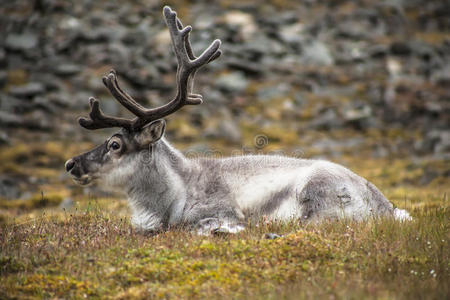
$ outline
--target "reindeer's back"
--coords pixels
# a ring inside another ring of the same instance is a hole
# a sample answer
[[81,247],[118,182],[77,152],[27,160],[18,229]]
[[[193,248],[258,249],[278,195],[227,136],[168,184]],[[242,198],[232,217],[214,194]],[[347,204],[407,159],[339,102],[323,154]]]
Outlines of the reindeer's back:
[[220,159],[206,159],[201,161],[205,168],[215,173],[219,173],[223,182],[227,185],[233,198],[246,215],[263,216],[279,219],[298,217],[305,219],[322,219],[326,217],[347,217],[359,219],[372,215],[392,215],[393,206],[374,185],[345,167],[328,161],[299,159],[279,156],[250,155]]

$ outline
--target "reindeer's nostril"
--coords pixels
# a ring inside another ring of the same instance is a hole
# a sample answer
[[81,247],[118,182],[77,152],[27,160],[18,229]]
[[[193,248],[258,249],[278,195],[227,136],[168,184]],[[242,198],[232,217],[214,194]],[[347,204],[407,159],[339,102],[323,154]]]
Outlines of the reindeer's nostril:
[[75,161],[73,159],[69,159],[65,164],[65,168],[68,173],[71,169],[73,169],[74,165],[75,165]]

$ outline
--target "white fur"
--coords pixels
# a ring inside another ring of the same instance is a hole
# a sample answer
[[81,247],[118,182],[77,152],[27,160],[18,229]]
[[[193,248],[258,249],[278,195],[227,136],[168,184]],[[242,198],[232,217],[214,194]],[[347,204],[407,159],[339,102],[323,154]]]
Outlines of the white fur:
[[131,202],[131,206],[132,214],[131,223],[132,223],[134,227],[145,230],[151,230],[159,228],[159,224],[161,220],[160,216],[157,214],[153,212],[145,210],[140,207],[138,207],[135,203]]
[[409,221],[413,220],[409,213],[405,210],[396,208],[394,210],[394,218],[400,221]]
[[111,164],[107,164],[108,168],[101,171],[102,175],[100,176],[102,183],[108,186],[117,187],[122,187],[126,185],[132,178],[136,171],[142,163],[138,155],[132,154],[134,155],[128,155],[115,160],[113,159]]
[[[230,184],[234,187],[233,191],[239,206],[243,210],[251,210],[256,206],[261,205],[261,201],[269,195],[278,191],[289,185],[294,184],[298,190],[301,190],[309,175],[310,169],[300,171],[296,170],[279,170],[272,172],[264,172],[250,177],[244,181],[237,175],[237,180],[231,180]],[[295,193],[292,198],[295,200]]]

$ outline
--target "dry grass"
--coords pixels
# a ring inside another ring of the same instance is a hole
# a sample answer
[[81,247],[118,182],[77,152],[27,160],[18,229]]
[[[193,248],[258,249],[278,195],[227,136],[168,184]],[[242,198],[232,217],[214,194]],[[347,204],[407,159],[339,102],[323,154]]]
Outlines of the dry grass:
[[[26,200],[0,200],[0,299],[29,298],[251,298],[277,299],[322,298],[449,299],[449,224],[450,214],[447,198],[449,184],[448,167],[444,162],[422,160],[414,163],[407,160],[366,160],[349,155],[339,161],[375,183],[399,207],[409,209],[415,221],[402,223],[387,219],[356,223],[348,221],[330,222],[315,226],[296,223],[284,224],[267,224],[262,222],[237,235],[217,237],[204,237],[179,229],[153,236],[147,236],[134,230],[129,223],[127,204],[124,200],[103,198],[94,200],[82,194],[80,189],[69,190],[52,176],[48,183],[40,188],[45,192]],[[28,160],[34,158],[29,150],[10,152],[9,160],[15,163],[24,157]],[[63,211],[56,206],[67,195],[74,199],[75,207],[69,211]],[[433,170],[438,176],[425,185],[419,185],[426,174],[426,170]],[[263,238],[266,232],[281,234],[281,238],[270,240]],[[66,158],[60,153],[59,162]]]
[[[328,298],[332,296],[340,298],[410,298],[445,299],[449,294],[449,247],[448,222],[450,215],[447,205],[416,208],[413,212],[415,222],[401,223],[388,219],[357,223],[347,221],[331,222],[316,226],[305,226],[297,223],[285,224],[266,224],[262,222],[235,236],[215,237],[202,237],[180,229],[153,236],[146,236],[133,230],[126,218],[120,218],[94,203],[71,213],[61,213],[57,216],[36,219],[24,224],[1,224],[0,243],[0,271],[2,279],[0,285],[0,298],[54,298],[108,297],[113,298],[159,298],[164,297],[201,298],[280,298]],[[281,238],[270,240],[263,238],[266,231],[282,234]]]

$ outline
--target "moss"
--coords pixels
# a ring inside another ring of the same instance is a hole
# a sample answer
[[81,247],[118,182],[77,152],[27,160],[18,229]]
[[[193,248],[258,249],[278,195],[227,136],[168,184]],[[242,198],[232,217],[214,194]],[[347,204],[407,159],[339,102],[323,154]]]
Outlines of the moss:
[[22,199],[14,200],[0,199],[0,208],[5,209],[11,209],[30,210],[39,208],[50,207],[59,205],[62,201],[62,196],[58,194],[36,194],[26,200]]
[[24,270],[25,266],[23,262],[16,257],[12,256],[6,256],[0,255],[0,274],[16,273]]
[[[181,298],[273,298],[297,296],[307,289],[311,296],[339,295],[345,297],[356,294],[362,297],[390,295],[396,298],[407,298],[412,295],[442,296],[449,292],[444,283],[448,242],[444,225],[449,216],[449,209],[441,207],[433,210],[418,209],[415,213],[415,222],[399,223],[389,219],[364,222],[341,221],[305,226],[295,222],[288,224],[273,222],[251,226],[239,235],[226,237],[203,237],[181,230],[176,230],[149,237],[134,232],[127,221],[122,221],[100,207],[69,216],[61,220],[49,219],[16,226],[3,227],[0,242],[2,253],[1,263],[4,271],[0,286],[7,297],[110,297],[123,299],[172,297]],[[276,232],[285,236],[274,240],[261,239],[263,232]]]
[[435,31],[436,32],[415,32],[415,36],[417,39],[432,45],[439,45],[445,42],[448,38],[448,33]]
[[8,221],[8,217],[4,214],[0,212],[0,226],[6,224]]
[[[388,219],[354,222],[344,220],[315,225],[311,224],[266,222],[262,220],[236,236],[218,237],[203,237],[178,229],[152,236],[141,235],[130,226],[127,201],[113,197],[94,199],[51,182],[39,187],[45,192],[43,196],[38,194],[26,200],[0,200],[0,265],[1,271],[0,298],[82,298],[86,297],[135,299],[140,298],[274,298],[394,298],[405,299],[421,297],[448,298],[449,290],[445,283],[448,276],[448,250],[449,246],[447,221],[450,216],[447,198],[450,179],[446,175],[449,169],[442,161],[425,159],[414,161],[403,158],[363,159],[366,146],[362,146],[355,155],[349,152],[337,160],[376,184],[396,206],[410,210],[415,221],[402,223]],[[396,130],[389,133],[373,130],[363,133],[344,130],[332,130],[326,133],[315,132],[298,141],[295,133],[288,129],[272,127],[260,128],[252,123],[243,124],[245,140],[252,144],[255,134],[263,134],[269,137],[269,144],[261,150],[269,151],[274,147],[280,147],[291,139],[296,146],[300,142],[306,145],[326,136],[338,140],[369,134],[374,141],[383,142],[388,134],[390,138],[410,138],[407,133]],[[21,146],[10,152],[13,167],[25,157],[21,164],[33,164],[36,160]],[[68,213],[56,207],[63,198],[72,195],[76,206]],[[430,170],[436,172],[437,177],[424,187],[419,185],[421,178]],[[48,146],[42,153],[58,153],[63,148],[57,144]],[[284,236],[274,240],[267,240],[262,237],[269,231]],[[216,142],[215,148],[225,149],[226,145]],[[48,172],[49,178],[57,178],[57,173]],[[285,138],[283,129],[292,137]]]
[[[245,141],[252,144],[246,146],[251,146],[257,149],[262,150],[262,149],[270,151],[279,148],[283,145],[287,147],[293,145],[297,144],[299,138],[295,130],[289,128],[285,128],[277,126],[268,126],[261,128],[257,127],[255,124],[247,123],[243,122],[241,125],[244,142]],[[258,146],[261,141],[263,146]]]
[[18,291],[28,294],[33,294],[45,297],[65,296],[70,295],[74,296],[77,295],[84,297],[96,295],[95,288],[92,283],[85,281],[79,281],[72,277],[61,275],[39,274],[34,274],[24,279],[21,286]]
[[13,85],[21,85],[27,83],[28,79],[28,75],[26,70],[20,69],[16,69],[12,70],[9,70],[7,75],[8,79],[8,84]]

